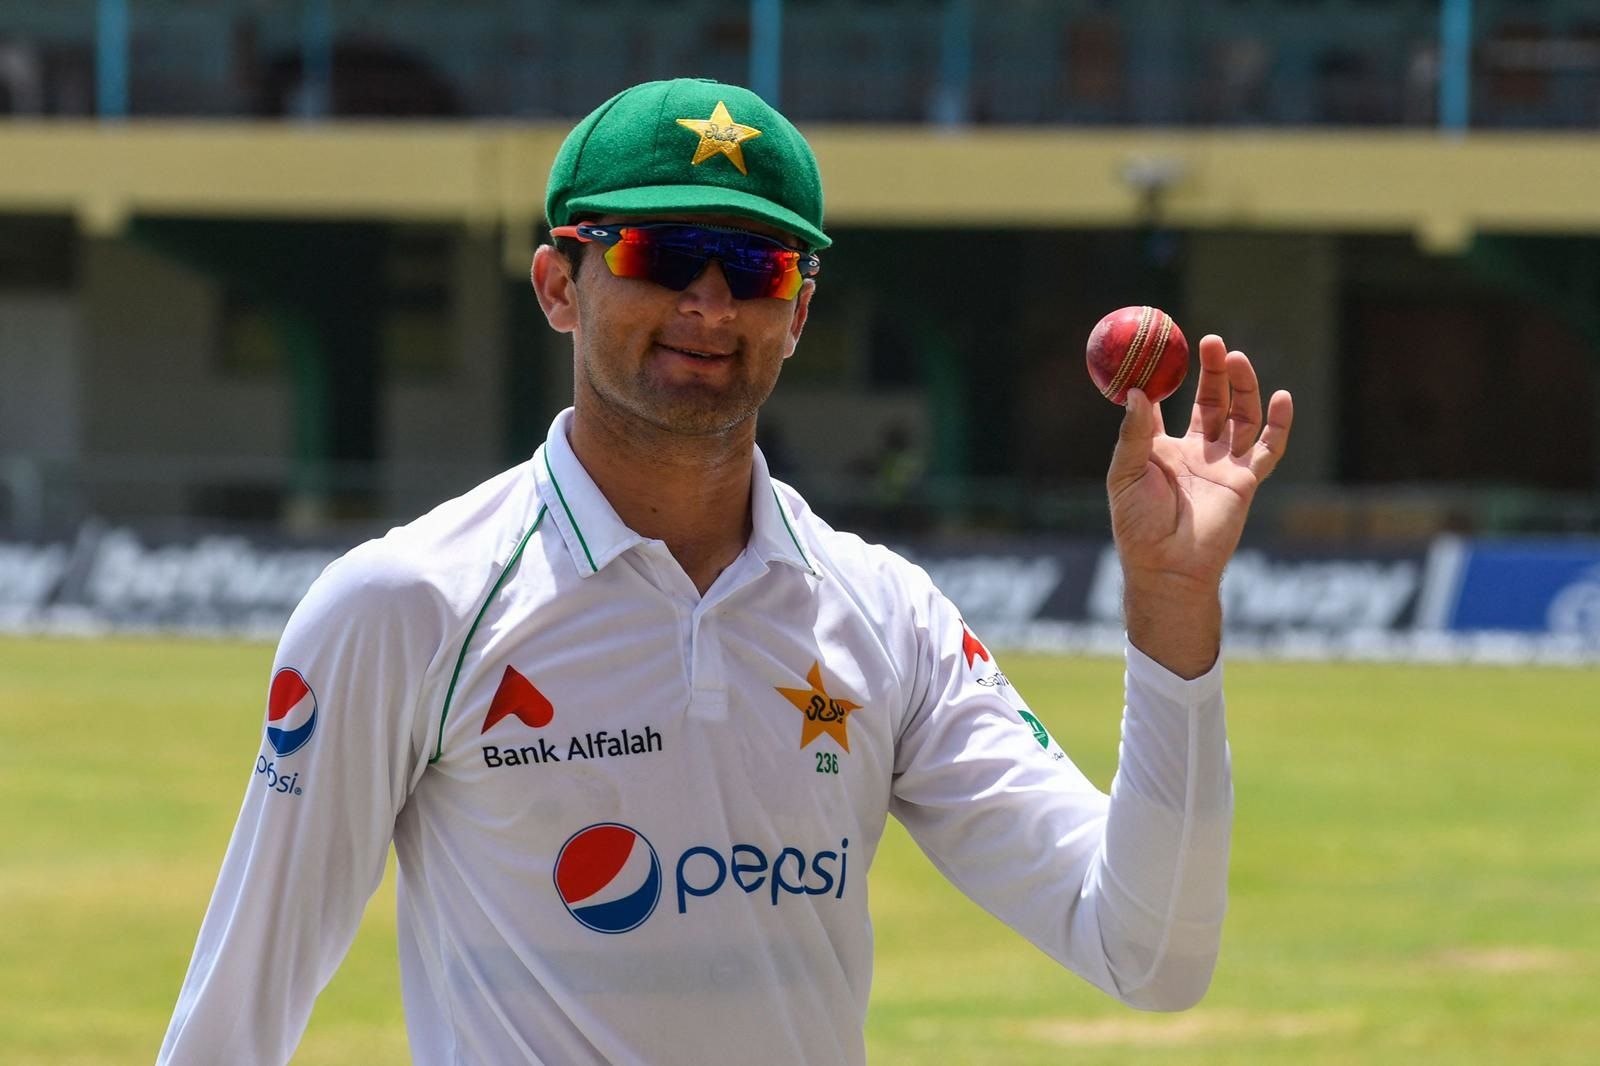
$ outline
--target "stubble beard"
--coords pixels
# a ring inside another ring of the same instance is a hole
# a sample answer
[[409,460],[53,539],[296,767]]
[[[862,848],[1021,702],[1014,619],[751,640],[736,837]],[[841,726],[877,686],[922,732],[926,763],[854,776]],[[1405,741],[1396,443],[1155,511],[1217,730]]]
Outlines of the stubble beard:
[[[579,370],[593,395],[615,414],[662,434],[680,437],[722,437],[751,421],[774,389],[777,376],[775,372],[770,381],[752,381],[746,373],[737,374],[726,386],[700,382],[669,383],[659,380],[646,360],[631,372],[609,373],[600,362],[580,353]],[[729,357],[737,361],[740,372],[750,369],[743,349]]]

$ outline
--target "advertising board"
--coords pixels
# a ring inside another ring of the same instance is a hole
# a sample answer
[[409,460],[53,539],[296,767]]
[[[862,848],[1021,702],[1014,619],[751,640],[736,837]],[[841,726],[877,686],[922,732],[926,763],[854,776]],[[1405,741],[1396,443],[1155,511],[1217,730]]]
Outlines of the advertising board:
[[[1222,582],[1225,636],[1230,655],[1311,658],[1600,662],[1600,541],[1478,541],[1444,537],[1413,547],[1313,551],[1302,546],[1251,544],[1239,549]],[[89,522],[65,538],[36,540],[0,538],[0,631],[92,634],[109,631],[159,631],[273,640],[315,577],[352,542],[297,542],[269,532],[153,531]],[[893,547],[924,568],[986,641],[997,646],[1046,651],[1120,654],[1123,642],[1120,565],[1112,547],[1102,541],[996,537],[969,541],[901,541]]]

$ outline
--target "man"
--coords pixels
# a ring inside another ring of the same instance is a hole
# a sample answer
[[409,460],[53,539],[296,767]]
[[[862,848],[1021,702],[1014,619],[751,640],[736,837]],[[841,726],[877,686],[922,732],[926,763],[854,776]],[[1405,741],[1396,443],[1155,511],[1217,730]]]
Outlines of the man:
[[1132,1006],[1181,1010],[1202,996],[1213,968],[1224,905],[1231,794],[1220,689],[1218,586],[1255,489],[1284,451],[1292,411],[1286,393],[1273,397],[1266,429],[1249,360],[1206,337],[1194,421],[1183,439],[1163,434],[1158,409],[1132,393],[1107,480],[1125,578],[1128,637],[1123,755],[1110,798],[1094,789],[1033,717],[978,639],[920,569],[827,525],[769,474],[753,443],[757,413],[802,334],[823,247],[821,184],[809,147],[785,119],[743,88],[682,79],[634,86],[574,128],[552,168],[546,211],[561,247],[537,250],[531,279],[551,326],[573,337],[576,397],[532,459],[334,563],[307,594],[278,647],[262,751],[162,1053],[163,1063],[284,1063],[353,935],[392,838],[398,851],[401,963],[411,1048],[418,1063],[861,1063],[871,958],[865,875],[891,810],[951,880],[1063,964]]

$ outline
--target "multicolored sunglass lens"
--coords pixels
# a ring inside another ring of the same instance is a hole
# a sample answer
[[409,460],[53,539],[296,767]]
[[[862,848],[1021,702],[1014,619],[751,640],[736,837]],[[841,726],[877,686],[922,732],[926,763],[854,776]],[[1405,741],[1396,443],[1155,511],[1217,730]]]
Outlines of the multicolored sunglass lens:
[[719,262],[731,294],[738,299],[764,297],[791,300],[800,290],[806,278],[817,276],[821,262],[815,254],[800,252],[770,238],[740,230],[695,224],[661,223],[613,226],[589,223],[554,228],[551,234],[606,246],[604,259],[614,277],[648,280],[680,292],[689,287],[713,258]]

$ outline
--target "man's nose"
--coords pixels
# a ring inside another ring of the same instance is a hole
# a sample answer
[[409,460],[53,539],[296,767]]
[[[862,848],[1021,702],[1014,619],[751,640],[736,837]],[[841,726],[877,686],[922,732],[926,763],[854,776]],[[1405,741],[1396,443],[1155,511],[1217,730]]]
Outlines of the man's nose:
[[712,258],[701,272],[681,294],[679,304],[684,310],[711,318],[729,319],[736,313],[738,301],[733,297],[720,262]]

